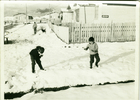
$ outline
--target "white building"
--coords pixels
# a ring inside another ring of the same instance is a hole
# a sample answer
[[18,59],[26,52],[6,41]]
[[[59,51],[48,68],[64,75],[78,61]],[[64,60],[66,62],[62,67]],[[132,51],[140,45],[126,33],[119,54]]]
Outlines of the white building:
[[93,23],[94,21],[95,19],[96,21],[96,13],[97,13],[96,9],[96,5],[92,4],[93,5],[79,5],[79,8],[75,9],[74,13],[76,14],[74,14],[76,19],[75,21],[81,23]]
[[49,17],[51,22],[55,24],[59,24],[61,20],[60,17],[60,13],[54,12],[50,14]]
[[26,14],[24,13],[19,13],[14,15],[14,19],[16,23],[25,23],[26,21],[29,22],[33,20],[33,17],[28,15],[27,16],[27,20],[26,18]]
[[107,3],[105,4],[99,5],[98,11],[99,11],[97,15],[98,15],[98,20],[96,21],[105,22],[112,22],[110,21],[115,22],[120,22],[118,23],[127,22],[135,22],[136,12],[136,5],[128,4],[111,4]]
[[62,23],[68,23],[73,21],[74,19],[75,21],[73,10],[72,9],[68,10],[67,8],[62,8],[61,11],[61,19]]
[[10,16],[8,16],[4,17],[5,26],[7,24],[10,24],[14,22],[14,17]]
[[8,16],[3,18],[5,19],[3,20],[8,21],[14,21],[14,17]]
[[[111,4],[108,3],[104,4],[89,4],[83,5],[79,4],[79,5],[80,6],[75,9],[71,8],[73,9],[73,14],[70,15],[73,16],[74,19],[72,19],[76,22],[83,23],[92,23],[96,22],[103,23],[109,22],[107,23],[116,22],[120,23],[127,22],[135,22],[136,12],[136,5],[128,4]],[[70,16],[69,14],[68,16]]]

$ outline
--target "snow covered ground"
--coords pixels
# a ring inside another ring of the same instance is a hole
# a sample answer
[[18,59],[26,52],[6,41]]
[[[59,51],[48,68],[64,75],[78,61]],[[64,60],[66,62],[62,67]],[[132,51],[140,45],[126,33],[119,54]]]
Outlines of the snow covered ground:
[[[5,93],[12,92],[29,91],[32,87],[35,89],[54,87],[70,86],[74,86],[78,84],[85,84],[93,86],[76,88],[73,87],[69,89],[57,92],[45,92],[41,94],[34,94],[34,92],[27,94],[17,100],[56,100],[60,99],[70,100],[70,99],[74,100],[85,99],[89,100],[97,99],[102,100],[102,98],[118,100],[134,100],[134,90],[135,84],[133,83],[108,85],[104,86],[99,86],[96,84],[108,82],[113,82],[117,83],[118,81],[135,80],[135,42],[120,42],[108,43],[110,42],[102,43],[97,43],[99,47],[99,55],[101,59],[100,63],[99,68],[95,68],[91,69],[89,67],[89,51],[84,51],[82,47],[86,47],[87,43],[77,44],[68,44],[70,45],[64,43],[59,39],[57,37],[46,24],[38,25],[38,27],[43,26],[47,27],[47,32],[43,34],[40,30],[35,36],[33,33],[32,24],[29,24],[15,31],[9,35],[9,40],[15,41],[10,44],[4,45],[4,58],[5,56],[4,62],[4,66],[5,74],[4,72],[5,80]],[[47,70],[42,72],[36,64],[36,74],[31,74],[31,64],[29,52],[38,45],[43,46],[45,49],[44,55],[41,59],[43,66]]]

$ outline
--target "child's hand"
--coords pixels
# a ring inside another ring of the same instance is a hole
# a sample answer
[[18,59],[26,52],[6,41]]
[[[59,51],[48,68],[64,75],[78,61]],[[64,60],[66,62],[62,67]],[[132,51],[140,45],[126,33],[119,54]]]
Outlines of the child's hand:
[[85,50],[85,48],[83,46],[82,48]]
[[41,53],[38,55],[41,57],[44,55]]
[[88,48],[84,48],[84,50],[88,50]]
[[84,51],[85,50],[87,49],[83,47]]

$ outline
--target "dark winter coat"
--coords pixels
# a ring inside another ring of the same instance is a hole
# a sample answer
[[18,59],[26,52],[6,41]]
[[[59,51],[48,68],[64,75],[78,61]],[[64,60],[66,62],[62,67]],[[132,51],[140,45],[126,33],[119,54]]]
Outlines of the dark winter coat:
[[30,54],[41,68],[42,66],[40,59],[42,56],[40,55],[39,54],[37,50],[38,49],[34,49],[32,50],[31,50]]

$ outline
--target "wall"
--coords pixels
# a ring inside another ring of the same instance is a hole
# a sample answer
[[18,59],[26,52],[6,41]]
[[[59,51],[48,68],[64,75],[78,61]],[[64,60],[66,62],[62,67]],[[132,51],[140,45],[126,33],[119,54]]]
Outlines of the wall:
[[79,10],[80,8],[79,13],[79,22],[82,23],[93,23],[95,19],[94,20],[95,16],[95,7],[85,7],[85,10],[84,7],[80,7]]
[[67,23],[72,22],[73,18],[73,13],[68,13],[64,12],[63,14],[63,18],[62,23]]
[[52,23],[56,23],[61,20],[60,19],[59,17],[58,19],[59,13],[54,13],[52,14],[51,15],[51,21]]
[[[111,22],[112,21],[116,23],[125,22],[135,22],[136,12],[136,7],[126,6],[110,6],[104,5],[101,7],[100,5],[99,20],[101,22]],[[102,18],[102,15],[109,15],[109,18]]]
[[15,17],[14,15],[15,21],[17,21],[19,23],[27,22],[26,21],[26,15],[16,15]]
[[52,25],[49,21],[48,24],[50,28],[51,28],[60,39],[66,43],[69,43],[69,27],[60,26],[54,25]]

